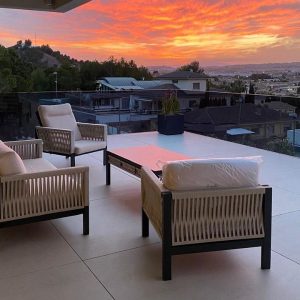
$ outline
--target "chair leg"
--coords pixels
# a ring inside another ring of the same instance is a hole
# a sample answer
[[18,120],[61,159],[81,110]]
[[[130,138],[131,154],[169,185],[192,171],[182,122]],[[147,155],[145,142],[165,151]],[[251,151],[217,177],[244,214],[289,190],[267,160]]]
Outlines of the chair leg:
[[162,277],[163,281],[171,280],[171,264],[172,258],[170,253],[167,248],[168,248],[163,245],[162,256]]
[[89,208],[87,205],[85,208],[84,206],[83,221],[83,235],[88,235],[89,233]]
[[142,208],[142,237],[148,237],[149,235],[149,219],[147,215],[146,214]]
[[107,162],[107,149],[106,147],[103,151],[103,165],[105,166]]
[[71,157],[71,167],[74,167],[75,165],[75,154],[71,154],[70,159]]
[[162,239],[162,278],[164,281],[169,280],[171,280],[171,276],[172,242],[172,228],[171,224],[172,214],[172,195],[171,193],[170,193],[163,194],[162,204],[163,206],[163,210]]
[[264,197],[263,205],[264,221],[265,235],[261,249],[261,268],[264,269],[270,269],[271,261],[271,230],[272,218],[271,214],[272,210],[272,189],[267,187]]
[[266,241],[262,247],[261,248],[261,269],[270,269],[271,261],[271,243],[267,241]]

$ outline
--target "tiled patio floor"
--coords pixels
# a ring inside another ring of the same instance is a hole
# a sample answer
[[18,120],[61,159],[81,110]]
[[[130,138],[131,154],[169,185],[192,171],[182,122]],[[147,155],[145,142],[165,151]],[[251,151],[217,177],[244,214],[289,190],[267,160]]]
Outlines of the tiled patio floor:
[[[179,136],[161,136],[154,133],[125,135],[109,136],[109,148],[153,144],[194,157],[229,157],[255,155],[263,155],[263,161],[261,182],[273,186],[272,270],[260,270],[260,249],[256,248],[177,256],[173,258],[173,280],[166,282],[161,281],[161,244],[154,230],[150,227],[150,238],[142,239],[141,234],[140,197],[140,183],[138,179],[112,167],[112,184],[108,188],[105,184],[105,169],[101,161],[102,153],[95,153],[79,157],[77,161],[78,165],[88,165],[90,169],[90,236],[82,236],[82,217],[78,216],[3,229],[0,230],[0,300],[35,300],[62,299],[67,300],[116,299],[120,300],[163,299],[244,299],[251,300],[300,299],[300,159],[189,133]],[[67,166],[70,162],[61,156],[44,155],[58,167]]]

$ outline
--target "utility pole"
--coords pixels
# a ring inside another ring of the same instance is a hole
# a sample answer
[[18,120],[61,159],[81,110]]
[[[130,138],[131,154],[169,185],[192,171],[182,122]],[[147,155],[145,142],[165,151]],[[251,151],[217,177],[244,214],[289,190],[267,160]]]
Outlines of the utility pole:
[[56,98],[57,99],[58,85],[58,76],[57,78],[58,73],[57,72],[53,72],[53,75],[55,75],[55,82],[54,80],[55,84]]

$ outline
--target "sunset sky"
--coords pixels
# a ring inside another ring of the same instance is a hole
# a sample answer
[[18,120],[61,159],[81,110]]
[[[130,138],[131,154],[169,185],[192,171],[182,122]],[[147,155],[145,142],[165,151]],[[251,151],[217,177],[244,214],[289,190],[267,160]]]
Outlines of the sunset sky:
[[253,63],[286,62],[300,61],[300,0],[223,0],[158,0],[94,0],[65,14],[4,9],[0,9],[0,44],[7,46],[14,45],[17,40],[31,39],[35,45],[49,44],[53,48],[78,59],[85,59],[102,61],[111,56],[118,58],[132,59],[140,65],[165,65],[176,66],[188,63],[193,60],[198,60],[202,66]]

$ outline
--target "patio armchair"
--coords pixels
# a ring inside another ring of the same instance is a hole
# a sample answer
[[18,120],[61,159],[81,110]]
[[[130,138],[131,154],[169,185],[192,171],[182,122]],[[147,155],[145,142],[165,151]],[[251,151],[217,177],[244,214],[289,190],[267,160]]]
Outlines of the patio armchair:
[[230,159],[228,160],[213,160],[203,161],[197,160],[170,162],[163,167],[162,176],[162,181],[144,166],[141,171],[142,213],[142,236],[146,238],[149,234],[149,219],[162,241],[162,280],[171,280],[171,259],[173,255],[251,247],[261,247],[261,269],[270,269],[271,253],[271,212],[272,190],[270,186],[260,186],[257,181],[258,162],[251,159]]
[[58,218],[80,214],[83,214],[83,234],[89,234],[89,196],[88,192],[89,176],[89,171],[88,167],[71,167],[59,169],[46,160],[42,158],[42,140],[28,140],[26,141],[0,142],[0,228],[15,225]]
[[37,137],[43,140],[44,144],[43,152],[61,155],[71,158],[71,166],[75,166],[75,156],[103,150],[103,165],[106,164],[107,136],[107,126],[103,124],[93,124],[76,122],[70,103],[54,105],[41,105],[38,107],[37,116],[41,126],[36,126],[36,131]]

